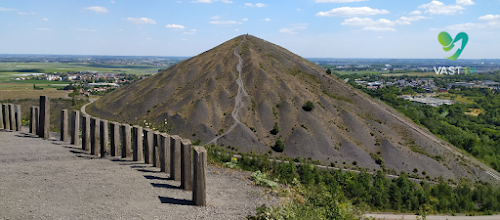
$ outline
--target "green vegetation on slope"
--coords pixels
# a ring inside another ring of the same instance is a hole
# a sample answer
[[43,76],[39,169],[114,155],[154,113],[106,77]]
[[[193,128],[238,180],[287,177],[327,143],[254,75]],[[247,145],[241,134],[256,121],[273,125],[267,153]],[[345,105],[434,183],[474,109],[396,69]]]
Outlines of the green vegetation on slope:
[[[358,174],[351,171],[344,173],[340,170],[332,169],[319,169],[303,159],[298,158],[279,164],[275,161],[270,161],[267,155],[243,154],[240,159],[233,158],[234,152],[213,145],[206,146],[210,163],[219,164],[254,172],[258,171],[266,175],[268,180],[281,183],[279,189],[272,187],[271,193],[284,197],[288,197],[290,202],[278,207],[268,207],[262,206],[257,209],[257,215],[247,217],[251,219],[305,219],[359,219],[361,210],[413,212],[422,215],[441,213],[492,214],[500,211],[500,188],[494,188],[491,184],[482,182],[472,183],[466,180],[461,180],[454,188],[441,178],[438,184],[431,186],[428,182],[415,183],[404,173],[392,180],[388,179],[385,172],[379,170],[373,175],[363,171]],[[298,167],[294,162],[299,162]]]
[[[451,105],[443,105],[439,107],[433,107],[421,104],[414,103],[396,96],[403,94],[401,90],[394,86],[390,86],[375,90],[367,89],[357,85],[351,79],[348,83],[370,95],[383,101],[411,119],[417,124],[425,126],[429,131],[459,148],[464,150],[480,160],[494,169],[500,172],[500,93],[492,91],[487,88],[476,88],[456,87],[457,90],[453,89],[449,90],[449,94],[467,98],[475,103],[471,104],[465,103],[458,103]],[[476,75],[477,79],[500,79],[500,74],[494,75]],[[471,108],[483,110],[477,116],[467,114]],[[474,76],[452,76],[457,79],[466,78],[472,80]]]

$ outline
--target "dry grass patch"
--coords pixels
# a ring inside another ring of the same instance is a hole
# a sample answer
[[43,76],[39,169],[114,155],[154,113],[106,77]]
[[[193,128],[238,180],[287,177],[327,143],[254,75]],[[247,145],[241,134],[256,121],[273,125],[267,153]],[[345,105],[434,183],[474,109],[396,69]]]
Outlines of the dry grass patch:
[[0,100],[15,99],[25,99],[38,98],[41,96],[47,96],[51,98],[67,98],[69,93],[69,92],[64,90],[48,89],[40,90],[24,89],[20,89],[18,90],[2,90],[0,93]]

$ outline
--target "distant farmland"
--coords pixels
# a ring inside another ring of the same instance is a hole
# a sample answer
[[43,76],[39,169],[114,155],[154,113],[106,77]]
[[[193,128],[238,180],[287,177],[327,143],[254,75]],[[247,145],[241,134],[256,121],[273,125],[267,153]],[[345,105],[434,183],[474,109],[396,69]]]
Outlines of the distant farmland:
[[47,73],[57,72],[78,71],[85,71],[112,72],[118,72],[128,74],[144,75],[149,74],[146,72],[155,71],[159,69],[167,68],[166,67],[147,65],[126,65],[118,64],[120,65],[104,64],[89,64],[67,63],[55,63],[25,62],[0,62],[0,71],[11,71],[27,69],[40,69]]

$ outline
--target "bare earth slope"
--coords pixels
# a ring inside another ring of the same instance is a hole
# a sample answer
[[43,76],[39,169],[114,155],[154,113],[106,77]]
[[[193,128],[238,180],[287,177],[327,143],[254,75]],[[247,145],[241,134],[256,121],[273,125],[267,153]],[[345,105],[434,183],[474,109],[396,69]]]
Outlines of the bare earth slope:
[[[374,169],[381,168],[373,159],[379,157],[383,158],[385,166],[398,172],[403,171],[410,173],[416,168],[420,172],[424,171],[433,178],[442,175],[445,179],[463,177],[469,177],[488,181],[492,178],[477,166],[446,148],[430,133],[414,125],[390,107],[369,97],[334,77],[327,76],[322,68],[274,44],[250,35],[246,36],[241,35],[195,57],[189,59],[153,76],[124,87],[106,95],[88,108],[89,113],[101,117],[131,123],[146,120],[161,124],[165,119],[176,125],[172,133],[195,141],[199,139],[205,144],[212,142],[225,146],[235,147],[241,151],[267,153],[279,137],[285,144],[284,155],[292,157],[300,156],[304,158],[311,157],[327,163],[334,162],[352,164],[355,160],[358,166]],[[313,102],[315,107],[312,111],[306,111],[301,107],[308,101]],[[276,135],[269,133],[277,122],[280,130]],[[241,56],[242,65],[241,74],[237,69]],[[238,122],[234,118],[235,104],[239,104],[236,110]]]

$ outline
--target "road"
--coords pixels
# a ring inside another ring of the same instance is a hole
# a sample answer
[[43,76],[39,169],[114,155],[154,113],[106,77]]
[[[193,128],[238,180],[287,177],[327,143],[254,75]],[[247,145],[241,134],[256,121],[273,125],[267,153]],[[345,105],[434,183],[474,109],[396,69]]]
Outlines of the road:
[[235,122],[229,127],[227,131],[215,138],[211,141],[206,144],[215,143],[216,145],[216,141],[220,138],[231,132],[237,125],[242,123],[239,120],[239,113],[240,109],[245,107],[243,100],[242,102],[242,97],[247,96],[249,96],[244,88],[244,87],[242,79],[242,72],[243,60],[239,53],[240,52],[240,48],[242,44],[246,39],[246,35],[245,34],[243,39],[240,43],[235,49],[234,51],[234,55],[238,57],[239,61],[236,67],[236,69],[238,72],[239,76],[236,82],[238,85],[238,89],[237,94],[235,98],[235,105],[233,110],[231,113],[231,115]]
[[81,111],[82,115],[88,115],[86,112],[86,107],[94,102],[100,98],[92,98],[88,100],[91,102],[87,103],[81,107]]

